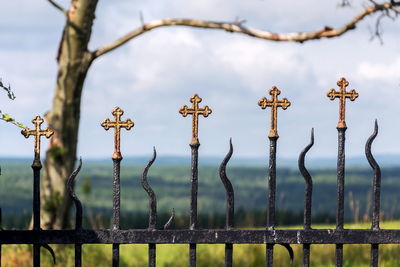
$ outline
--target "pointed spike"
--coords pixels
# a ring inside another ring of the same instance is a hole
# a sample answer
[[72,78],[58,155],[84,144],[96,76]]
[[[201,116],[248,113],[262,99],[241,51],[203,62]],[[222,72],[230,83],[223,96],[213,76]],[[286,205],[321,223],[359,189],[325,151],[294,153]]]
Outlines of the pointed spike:
[[70,176],[67,181],[68,187],[68,188],[71,194],[74,191],[72,187],[72,184],[75,179],[77,175],[80,171],[82,166],[82,157],[80,157],[79,162],[79,163],[78,167],[74,170]]
[[226,215],[226,228],[233,228],[234,226],[234,190],[232,185],[229,179],[226,174],[226,167],[233,153],[233,150],[232,139],[230,139],[230,146],[229,150],[227,154],[223,160],[219,168],[219,172],[220,178],[225,188],[227,196],[226,200],[227,206]]
[[82,166],[82,159],[80,156],[78,167],[72,172],[67,181],[67,187],[69,195],[72,199],[75,205],[76,211],[76,219],[75,228],[77,229],[81,229],[82,225],[82,205],[79,199],[76,195],[74,188],[74,182],[76,177],[80,171]]
[[148,183],[147,179],[147,175],[150,168],[156,159],[156,150],[154,146],[153,149],[153,156],[149,161],[144,170],[142,174],[141,183],[143,188],[146,192],[148,194],[149,204],[149,210],[150,208],[149,215],[149,229],[154,229],[156,228],[157,218],[157,204],[156,195],[154,191]]
[[48,250],[51,255],[52,256],[54,265],[56,265],[56,257],[53,249],[47,244],[41,244],[41,246],[47,250]]
[[294,252],[291,246],[289,245],[291,244],[280,244],[282,247],[283,245],[284,249],[285,247],[289,255],[290,259],[290,266],[293,266],[294,256]]
[[175,217],[175,210],[173,207],[172,210],[171,216],[167,222],[165,224],[163,228],[164,230],[168,229],[171,225]]
[[79,171],[82,166],[82,157],[80,157],[79,160]]
[[372,216],[372,229],[379,229],[380,214],[380,204],[381,172],[379,164],[376,161],[371,151],[372,147],[372,143],[373,143],[378,134],[378,125],[377,120],[375,120],[374,131],[368,139],[365,145],[365,154],[369,164],[374,172],[373,189],[374,203],[373,207]]
[[311,143],[314,144],[314,128],[312,128],[311,131]]

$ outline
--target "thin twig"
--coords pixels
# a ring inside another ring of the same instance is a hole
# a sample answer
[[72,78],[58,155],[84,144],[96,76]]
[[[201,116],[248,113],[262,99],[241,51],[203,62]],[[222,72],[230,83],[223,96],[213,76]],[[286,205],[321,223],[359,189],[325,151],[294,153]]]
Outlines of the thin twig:
[[[23,124],[18,122],[8,114],[6,112],[4,115],[0,109],[0,120],[13,124],[21,128],[27,128]],[[0,77],[0,88],[4,89],[7,93],[9,99],[13,100],[16,98],[15,95],[11,89],[11,87],[9,84],[7,88],[3,83]]]
[[3,120],[4,121],[12,124],[23,129],[28,128],[22,124],[23,123],[18,122],[8,114],[6,112],[4,115],[0,109],[0,120]]
[[67,15],[67,10],[66,10],[60,5],[53,0],[48,0],[49,3],[64,14],[65,15]]
[[338,7],[352,7],[351,0],[342,0],[338,5]]
[[4,83],[3,85],[2,81],[0,77],[0,87],[6,91],[9,98],[9,99],[14,100],[16,98],[15,95],[11,89],[10,85],[9,83],[8,87],[4,86]]

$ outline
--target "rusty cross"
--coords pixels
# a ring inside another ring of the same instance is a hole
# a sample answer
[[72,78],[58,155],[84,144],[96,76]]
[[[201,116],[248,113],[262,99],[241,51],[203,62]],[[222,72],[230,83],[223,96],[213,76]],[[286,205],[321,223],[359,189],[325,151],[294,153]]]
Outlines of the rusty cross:
[[190,143],[191,145],[195,145],[199,144],[198,133],[198,117],[199,115],[203,115],[204,117],[208,117],[208,115],[212,113],[212,111],[207,105],[203,108],[199,108],[198,104],[202,101],[202,97],[201,99],[197,94],[195,94],[190,98],[190,102],[194,104],[193,105],[191,109],[186,105],[182,106],[179,110],[179,113],[185,118],[188,114],[192,115],[192,139]]
[[29,138],[29,136],[33,135],[35,139],[34,150],[35,155],[34,159],[34,163],[41,165],[40,164],[40,138],[41,136],[45,136],[47,138],[51,137],[54,133],[53,129],[48,128],[44,129],[40,129],[41,125],[44,121],[40,116],[37,116],[33,118],[32,122],[35,126],[35,128],[34,129],[24,128],[21,132],[21,133],[25,138]]
[[340,91],[336,91],[332,88],[327,94],[327,95],[330,99],[331,100],[335,100],[333,99],[338,98],[340,99],[339,108],[339,121],[337,127],[338,128],[347,128],[345,120],[345,110],[346,98],[348,98],[352,101],[353,101],[360,95],[353,89],[348,92],[346,89],[349,84],[349,83],[344,77],[340,78],[337,84],[340,88]]
[[269,94],[273,97],[271,98],[273,99],[269,100],[265,97],[264,97],[260,100],[259,100],[258,104],[263,110],[267,107],[271,107],[271,128],[269,133],[269,137],[278,137],[277,128],[277,108],[280,107],[285,110],[292,104],[286,99],[288,98],[283,98],[282,100],[278,100],[278,96],[281,92],[277,87],[273,86],[269,91]]
[[104,129],[108,131],[110,128],[114,128],[114,152],[112,156],[112,159],[117,159],[121,160],[122,156],[120,152],[120,129],[123,128],[130,130],[134,125],[134,124],[130,118],[126,119],[126,121],[121,121],[121,117],[124,113],[124,111],[118,107],[116,107],[112,110],[111,114],[115,116],[115,121],[111,121],[109,120],[111,119],[107,118],[101,123],[101,125]]

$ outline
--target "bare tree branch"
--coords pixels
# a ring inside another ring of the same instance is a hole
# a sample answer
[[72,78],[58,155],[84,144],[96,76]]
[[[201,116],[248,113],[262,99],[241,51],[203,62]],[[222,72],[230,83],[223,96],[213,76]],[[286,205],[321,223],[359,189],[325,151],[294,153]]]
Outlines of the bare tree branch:
[[[17,126],[21,128],[27,128],[22,123],[18,122],[13,118],[12,118],[10,114],[4,113],[0,110],[0,120],[2,120],[6,122],[8,122]],[[9,99],[13,100],[16,98],[12,90],[10,85],[8,85],[8,87],[4,85],[0,77],[0,88],[4,89],[7,93]]]
[[352,7],[352,5],[351,0],[343,0],[337,5],[340,7]]
[[1,88],[6,91],[9,99],[14,100],[16,98],[14,93],[11,88],[10,84],[9,83],[8,87],[4,85],[1,78],[0,79],[0,88]]
[[94,59],[111,51],[123,45],[129,41],[147,32],[160,27],[171,26],[184,26],[211,29],[217,29],[224,30],[228,32],[245,34],[253,37],[272,41],[293,42],[302,42],[316,39],[338,37],[355,28],[358,23],[366,17],[372,14],[383,11],[396,10],[395,8],[400,6],[400,2],[394,1],[378,4],[374,4],[366,8],[351,20],[342,26],[335,29],[330,27],[326,27],[320,30],[309,32],[281,33],[275,33],[256,29],[249,27],[243,26],[242,22],[220,22],[189,19],[170,19],[156,20],[146,24],[130,32],[111,43],[100,48],[92,52]]
[[65,15],[67,15],[67,10],[66,10],[60,5],[53,0],[48,0],[49,3],[64,14]]

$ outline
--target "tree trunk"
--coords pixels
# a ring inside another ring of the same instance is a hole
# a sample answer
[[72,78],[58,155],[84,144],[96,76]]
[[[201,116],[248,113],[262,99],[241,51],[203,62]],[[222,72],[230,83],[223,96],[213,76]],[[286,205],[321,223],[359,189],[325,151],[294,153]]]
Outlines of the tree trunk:
[[42,229],[64,229],[69,227],[70,220],[69,217],[71,206],[71,200],[68,194],[66,186],[66,181],[73,170],[75,164],[78,139],[78,134],[80,115],[81,94],[87,72],[93,60],[93,56],[88,50],[88,43],[90,39],[95,12],[98,0],[72,0],[70,8],[67,13],[67,21],[64,29],[57,59],[58,61],[58,72],[54,98],[51,111],[45,116],[49,126],[56,132],[50,141],[49,149],[46,152],[46,158],[44,164],[44,174],[42,179],[41,190]]

